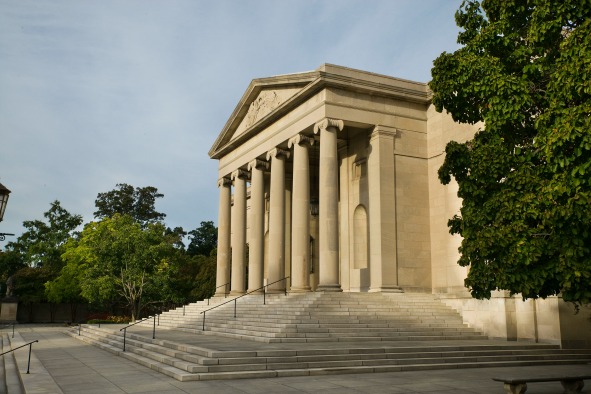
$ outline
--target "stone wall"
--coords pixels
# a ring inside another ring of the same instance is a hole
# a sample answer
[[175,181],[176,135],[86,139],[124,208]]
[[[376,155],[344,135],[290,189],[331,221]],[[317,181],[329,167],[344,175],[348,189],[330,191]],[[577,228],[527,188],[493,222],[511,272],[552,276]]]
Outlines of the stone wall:
[[[20,323],[49,323],[72,322],[72,312],[70,304],[53,304],[45,303],[27,304],[19,303],[17,313],[17,321]],[[76,307],[75,321],[80,321],[86,319],[88,312],[86,304],[78,304]]]

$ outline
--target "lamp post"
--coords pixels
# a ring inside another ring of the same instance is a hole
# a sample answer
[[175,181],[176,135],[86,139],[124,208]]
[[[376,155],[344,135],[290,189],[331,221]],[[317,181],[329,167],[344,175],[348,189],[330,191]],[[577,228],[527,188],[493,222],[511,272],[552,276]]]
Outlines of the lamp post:
[[[0,223],[3,219],[8,199],[9,198],[10,190],[0,183]],[[1,241],[5,240],[5,236],[8,235],[13,235],[15,234],[4,233],[0,233],[0,241]]]

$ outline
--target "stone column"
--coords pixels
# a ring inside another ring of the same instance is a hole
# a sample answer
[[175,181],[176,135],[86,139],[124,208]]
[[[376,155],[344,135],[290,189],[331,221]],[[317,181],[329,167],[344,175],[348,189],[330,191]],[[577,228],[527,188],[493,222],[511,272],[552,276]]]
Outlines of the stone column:
[[368,163],[369,200],[369,220],[370,288],[369,292],[403,292],[398,285],[396,243],[396,207],[395,184],[394,141],[396,129],[384,126],[376,126],[370,136]]
[[285,237],[284,266],[284,276],[289,276],[290,278],[285,281],[287,291],[289,291],[291,287],[291,253],[292,249],[291,246],[292,242],[291,237],[292,209],[292,186],[293,180],[290,173],[290,169],[286,167],[285,189],[285,229],[284,233]]
[[293,177],[292,200],[292,263],[291,292],[306,292],[311,290],[309,280],[310,246],[310,180],[309,157],[308,146],[313,145],[314,139],[301,134],[299,134],[287,141],[290,149],[293,146],[294,151],[293,156]]
[[218,182],[218,186],[220,190],[219,204],[218,223],[217,257],[216,280],[216,291],[215,296],[225,296],[230,289],[229,285],[223,286],[229,282],[230,276],[230,263],[231,235],[231,180],[227,177],[223,177]]
[[240,295],[245,293],[245,268],[246,246],[246,181],[248,174],[244,171],[240,169],[232,173],[232,179],[234,182],[234,205],[231,223],[232,225],[232,258],[231,281],[231,295]]
[[[267,160],[271,160],[270,200],[269,237],[268,272],[267,283],[272,283],[285,277],[284,257],[285,249],[285,159],[289,157],[289,151],[276,148],[267,153]],[[285,280],[274,284],[268,287],[268,292],[281,292],[285,291]]]
[[338,242],[339,236],[338,231],[338,165],[337,142],[337,132],[343,130],[344,124],[342,120],[336,120],[327,118],[315,124],[314,133],[320,135],[319,212],[319,257],[320,261],[318,291],[342,291],[339,279],[339,258],[338,253],[339,247]]
[[250,230],[249,251],[248,292],[263,287],[263,280],[264,238],[264,219],[265,211],[264,188],[264,171],[268,169],[268,163],[262,160],[255,159],[248,164],[248,169],[251,173],[250,216]]

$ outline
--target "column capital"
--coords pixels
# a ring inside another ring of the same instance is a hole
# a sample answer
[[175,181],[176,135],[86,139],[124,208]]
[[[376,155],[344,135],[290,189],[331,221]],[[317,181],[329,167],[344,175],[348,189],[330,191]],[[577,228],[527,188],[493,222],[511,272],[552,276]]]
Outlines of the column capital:
[[248,163],[247,167],[249,171],[252,171],[253,169],[257,169],[265,171],[269,169],[269,163],[266,161],[258,159],[256,159]]
[[292,137],[288,140],[288,147],[291,148],[296,144],[301,145],[307,144],[312,145],[314,144],[314,138],[312,137],[307,136],[303,134],[300,133]]
[[374,138],[381,137],[386,137],[395,138],[398,133],[398,129],[392,127],[380,125],[376,125],[373,130],[370,134],[370,140],[373,140]]
[[280,158],[282,157],[287,159],[290,155],[290,151],[279,148],[275,148],[267,152],[266,159],[269,160],[272,158]]
[[330,127],[338,128],[337,129],[341,132],[344,127],[344,122],[341,120],[333,119],[329,118],[325,118],[314,125],[314,134],[319,134],[320,130],[324,130]]
[[237,178],[246,180],[249,179],[249,175],[248,172],[241,169],[239,169],[231,173],[231,179],[233,180],[237,179]]
[[218,187],[227,186],[231,186],[231,181],[230,177],[226,176],[224,176],[218,180],[217,185]]

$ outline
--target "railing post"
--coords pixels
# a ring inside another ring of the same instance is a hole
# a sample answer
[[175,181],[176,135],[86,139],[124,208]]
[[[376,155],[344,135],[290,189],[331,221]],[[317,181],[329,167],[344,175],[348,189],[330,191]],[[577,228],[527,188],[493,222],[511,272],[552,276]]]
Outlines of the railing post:
[[183,316],[185,316],[185,305],[183,305]]
[[160,315],[162,312],[159,314],[158,315],[158,321],[157,325],[159,326]]
[[286,277],[283,279],[284,283],[285,296],[287,296],[287,277]]
[[235,298],[234,301],[234,318],[236,318],[236,312],[237,302],[237,298]]
[[209,307],[210,303],[210,298],[207,298],[207,304]]
[[15,326],[14,322],[12,325],[12,338],[14,338]]
[[124,331],[123,346],[123,352],[127,351],[126,350],[126,328],[124,328],[123,331]]
[[202,331],[206,330],[205,329],[205,317],[206,311],[204,311],[203,314],[202,327]]
[[266,305],[266,288],[268,287],[264,286],[263,289],[263,293],[264,305]]
[[82,323],[79,323],[78,330],[78,334],[80,337],[81,333],[81,327]]
[[153,339],[155,339],[155,334],[156,324],[156,320],[157,316],[155,313],[153,320]]
[[30,361],[31,357],[32,343],[37,342],[39,341],[37,339],[36,341],[29,343],[29,347],[28,362],[27,370],[26,374],[29,374],[30,368]]

